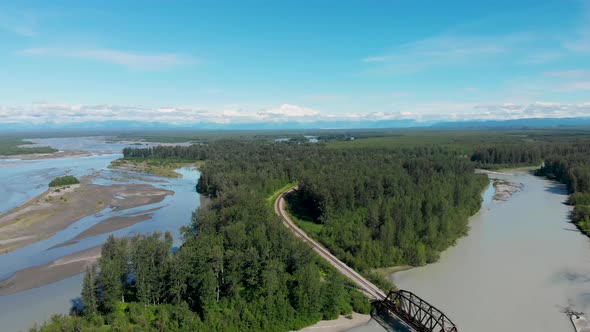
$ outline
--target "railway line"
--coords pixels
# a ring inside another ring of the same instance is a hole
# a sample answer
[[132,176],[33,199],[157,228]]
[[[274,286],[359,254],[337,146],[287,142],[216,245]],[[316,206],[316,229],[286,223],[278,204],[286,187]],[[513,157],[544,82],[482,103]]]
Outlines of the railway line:
[[360,274],[333,255],[326,249],[316,241],[311,238],[295,224],[285,211],[285,196],[296,189],[296,187],[294,187],[281,194],[274,203],[274,207],[276,214],[280,216],[283,222],[295,235],[311,245],[312,249],[329,262],[334,267],[342,273],[348,278],[357,284],[358,287],[373,300],[383,300],[388,296],[382,290],[362,276]]
[[403,290],[393,290],[386,294],[382,290],[332,254],[325,248],[299,228],[285,211],[285,196],[298,189],[293,187],[279,195],[274,204],[275,213],[280,217],[284,225],[298,237],[309,244],[312,248],[317,253],[345,276],[355,283],[359,289],[374,301],[377,311],[386,312],[390,320],[387,330],[402,332],[420,331],[427,332],[458,332],[457,328],[448,318],[445,314],[411,292]]

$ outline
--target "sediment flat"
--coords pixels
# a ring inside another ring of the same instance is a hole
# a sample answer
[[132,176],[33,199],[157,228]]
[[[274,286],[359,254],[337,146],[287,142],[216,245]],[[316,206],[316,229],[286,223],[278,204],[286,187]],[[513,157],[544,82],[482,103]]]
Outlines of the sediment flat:
[[352,313],[352,318],[346,318],[345,316],[341,316],[334,320],[323,320],[315,324],[299,330],[301,332],[335,332],[346,331],[353,328],[358,327],[367,323],[370,321],[371,317],[370,315],[361,314],[357,313]]
[[85,157],[93,155],[93,154],[87,151],[75,150],[63,150],[65,151],[60,151],[49,153],[33,153],[29,154],[9,155],[0,155],[0,159],[8,159],[31,160],[47,159],[70,158],[76,158]]
[[524,186],[522,183],[517,183],[504,180],[500,179],[493,179],[493,184],[495,189],[495,193],[492,199],[499,201],[504,201],[508,200],[511,196],[517,192],[521,191]]
[[83,272],[100,257],[101,251],[101,246],[98,246],[66,256],[43,265],[35,266],[18,271],[11,277],[0,282],[0,296],[4,296],[50,284],[73,276]]
[[[49,248],[50,249],[62,247],[74,244],[84,239],[95,236],[103,234],[108,233],[134,225],[140,222],[147,220],[151,218],[153,214],[149,213],[144,213],[144,214],[132,216],[118,216],[109,218],[89,228],[72,239],[62,243]],[[150,209],[152,211],[160,208]]]
[[[51,236],[57,232],[64,229],[77,220],[97,213],[105,208],[110,207],[114,210],[124,210],[145,205],[161,202],[167,195],[172,195],[172,191],[158,188],[145,184],[119,184],[107,186],[102,186],[88,183],[86,179],[79,185],[75,185],[58,188],[52,188],[23,205],[8,212],[0,215],[0,253],[7,252]],[[103,228],[97,228],[103,230],[113,226],[113,221]]]

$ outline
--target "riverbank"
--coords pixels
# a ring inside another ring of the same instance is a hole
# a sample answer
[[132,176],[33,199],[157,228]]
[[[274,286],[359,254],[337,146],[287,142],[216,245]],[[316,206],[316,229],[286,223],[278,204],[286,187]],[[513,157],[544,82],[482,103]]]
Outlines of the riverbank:
[[143,214],[131,216],[123,216],[111,217],[89,228],[72,239],[49,248],[52,249],[71,245],[90,237],[112,232],[131,226],[143,221],[151,219],[153,215],[152,213],[148,213],[159,209],[162,207],[146,210]]
[[[503,330],[510,325],[511,330],[532,331],[573,331],[572,324],[566,311],[588,312],[590,305],[586,298],[590,271],[586,262],[590,259],[589,242],[568,223],[568,215],[572,208],[562,203],[568,198],[565,186],[534,176],[530,172],[513,170],[511,175],[497,175],[489,176],[523,184],[525,188],[505,202],[493,202],[494,188],[489,188],[484,195],[484,202],[480,211],[469,220],[469,234],[458,240],[456,245],[441,253],[440,260],[435,263],[395,274],[390,278],[398,287],[410,290],[436,306],[465,331],[489,332]],[[511,301],[506,301],[508,295]]]
[[355,313],[353,313],[348,317],[340,315],[336,320],[323,320],[315,324],[299,330],[301,332],[337,332],[346,331],[350,329],[358,327],[368,323],[371,319],[370,315]]
[[90,156],[93,154],[87,151],[75,150],[66,150],[64,151],[60,151],[49,153],[33,153],[29,154],[7,155],[0,155],[0,160],[3,159],[32,160],[47,159],[72,158],[78,158]]
[[44,286],[76,275],[84,272],[87,267],[95,263],[100,256],[102,246],[98,246],[75,253],[55,260],[49,263],[37,266],[30,267],[16,272],[14,275],[7,279],[0,281],[0,296],[5,296],[30,289]]
[[401,266],[396,266],[381,268],[376,268],[372,270],[375,273],[387,280],[390,278],[388,277],[392,275],[395,273],[408,270],[414,268],[414,266],[406,265],[399,265]]
[[178,168],[195,165],[194,163],[171,162],[164,160],[165,161],[155,160],[149,160],[130,159],[122,158],[114,161],[109,165],[109,168],[114,169],[127,170],[142,173],[147,173],[163,177],[176,178],[180,178],[182,175],[175,171]]
[[[135,184],[100,186],[89,183],[89,178],[82,179],[82,184],[56,188],[50,188],[46,192],[24,204],[0,216],[0,253],[4,253],[49,237],[81,218],[94,214],[108,207],[114,210],[125,210],[149,204],[161,202],[166,196],[171,195],[172,191],[161,189],[145,184]],[[102,227],[101,231],[107,232],[114,227],[118,227],[115,222],[111,222],[109,227]]]

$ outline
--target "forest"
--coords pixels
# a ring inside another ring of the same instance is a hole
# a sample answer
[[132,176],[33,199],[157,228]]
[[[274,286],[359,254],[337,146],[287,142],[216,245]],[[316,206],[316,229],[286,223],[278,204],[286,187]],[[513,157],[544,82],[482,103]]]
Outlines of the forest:
[[588,227],[589,180],[588,141],[571,142],[570,132],[544,139],[545,132],[536,132],[537,138],[500,135],[470,143],[475,134],[420,134],[412,146],[410,134],[398,137],[389,135],[345,141],[339,139],[313,144],[300,140],[281,142],[259,137],[217,139],[195,145],[123,149],[124,158],[199,162],[201,175],[197,184],[198,192],[211,198],[211,203],[195,212],[191,221],[182,231],[184,243],[180,248],[171,248],[170,235],[154,234],[140,235],[130,239],[108,238],[97,266],[88,270],[84,279],[81,305],[68,316],[55,316],[50,322],[33,330],[45,331],[106,330],[176,331],[191,330],[262,331],[293,330],[352,311],[367,312],[371,309],[366,298],[286,229],[272,211],[268,200],[288,184],[297,184],[300,188],[288,198],[288,208],[301,227],[341,259],[387,290],[393,286],[373,272],[375,268],[402,265],[421,265],[436,261],[439,253],[468,231],[468,218],[480,208],[482,191],[490,183],[485,175],[473,173],[476,167],[494,168],[545,164],[537,173],[566,183],[571,193],[570,203],[576,205],[572,217],[581,229]]
[[578,227],[581,231],[590,236],[590,146],[580,147],[562,154],[557,153],[546,159],[543,165],[535,174],[544,176],[559,181],[566,185],[570,194],[568,204],[573,205],[574,209],[571,215],[571,219]]
[[536,142],[521,144],[491,146],[476,149],[471,156],[471,160],[477,163],[480,167],[489,168],[529,165],[541,166],[535,171],[535,175],[549,178],[565,184],[570,195],[567,203],[575,207],[570,216],[572,222],[583,232],[590,236],[590,143],[586,136],[585,139],[575,138],[568,141],[560,140],[550,140],[544,143]]
[[27,147],[27,145],[33,145],[33,143],[20,138],[7,136],[0,136],[0,155],[9,156],[24,154],[47,153],[57,152],[59,150],[49,147]]
[[544,143],[534,143],[491,146],[476,149],[471,156],[471,160],[486,168],[492,168],[529,165],[540,166],[534,173],[538,176],[543,176],[565,184],[570,195],[567,203],[575,207],[570,216],[572,222],[584,233],[590,236],[590,143],[586,140],[573,139],[569,142],[559,141],[551,141]]
[[202,168],[198,186],[199,192],[214,197],[231,188],[242,187],[268,195],[287,183],[298,182],[300,186],[296,196],[291,199],[294,214],[303,222],[315,223],[320,231],[315,234],[321,242],[343,260],[361,270],[403,264],[421,265],[436,260],[440,251],[445,249],[467,231],[467,218],[478,210],[480,205],[480,193],[488,183],[487,177],[473,173],[474,168],[471,162],[453,150],[440,147],[418,147],[393,150],[377,148],[373,149],[329,149],[321,144],[277,143],[224,141],[188,147],[136,149],[130,148],[123,150],[125,157],[142,158],[177,158],[207,160]]
[[51,321],[32,331],[68,331],[91,330],[144,331],[283,331],[298,329],[323,319],[333,319],[342,314],[349,314],[353,311],[368,313],[371,307],[365,297],[338,273],[319,259],[309,247],[294,238],[269,210],[259,208],[265,204],[247,190],[232,190],[219,195],[207,208],[196,211],[191,223],[183,229],[184,244],[176,251],[171,250],[172,240],[170,234],[140,235],[130,239],[110,237],[104,245],[97,267],[88,270],[85,275],[82,291],[83,308],[75,310],[71,316],[54,316]]

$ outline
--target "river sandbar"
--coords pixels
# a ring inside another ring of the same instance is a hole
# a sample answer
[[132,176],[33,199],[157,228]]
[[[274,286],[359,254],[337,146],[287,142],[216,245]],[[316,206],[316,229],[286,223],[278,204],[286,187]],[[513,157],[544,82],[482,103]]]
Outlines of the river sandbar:
[[8,155],[0,155],[0,159],[7,159],[30,160],[48,159],[69,158],[78,158],[90,156],[93,154],[87,151],[75,150],[66,150],[64,151],[60,151],[49,153],[34,153],[30,154]]
[[[89,228],[72,239],[49,248],[52,249],[71,245],[87,238],[119,230],[136,224],[143,221],[150,219],[153,215],[147,211],[145,211],[146,213],[140,215],[130,216],[118,216],[109,218]],[[160,208],[150,209],[150,211],[161,209]]]
[[494,194],[493,199],[497,201],[505,201],[509,199],[512,195],[522,190],[524,186],[522,183],[516,183],[501,179],[493,179],[493,185],[495,189],[495,193]]
[[84,181],[79,185],[75,185],[57,188],[52,188],[23,205],[12,210],[0,216],[0,252],[7,252],[37,241],[47,238],[78,220],[84,217],[97,213],[105,208],[110,207],[114,210],[124,210],[149,204],[161,202],[167,195],[172,195],[172,191],[161,189],[145,184],[134,184],[102,186],[93,184]]
[[102,246],[98,246],[75,253],[58,259],[46,264],[27,268],[16,272],[13,276],[0,282],[0,296],[10,295],[22,291],[47,285],[73,276],[83,272],[89,266],[95,263],[100,256]]
[[345,331],[368,323],[371,319],[370,315],[356,313],[352,313],[352,318],[348,318],[342,315],[338,318],[334,320],[323,320],[315,324],[299,330],[301,332],[336,332]]

